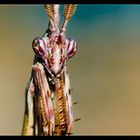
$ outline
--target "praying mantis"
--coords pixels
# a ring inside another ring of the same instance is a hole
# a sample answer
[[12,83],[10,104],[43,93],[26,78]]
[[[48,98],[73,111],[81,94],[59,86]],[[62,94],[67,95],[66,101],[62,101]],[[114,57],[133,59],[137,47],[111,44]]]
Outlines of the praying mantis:
[[67,23],[74,13],[75,13],[77,6],[76,4],[64,4],[64,11],[63,18],[64,16],[64,21],[61,28],[59,28],[60,20],[60,16],[59,12],[60,4],[45,4],[45,10],[48,16],[49,20],[48,28],[42,37],[37,37],[33,40],[32,45],[33,50],[35,54],[32,68],[31,77],[25,91],[25,109],[23,125],[22,131],[22,135],[35,135],[44,136],[67,135],[71,134],[72,130],[73,120],[72,106],[72,102],[70,90],[70,84],[69,75],[67,69],[67,61],[76,53],[77,49],[76,41],[72,39],[66,39],[65,35]]

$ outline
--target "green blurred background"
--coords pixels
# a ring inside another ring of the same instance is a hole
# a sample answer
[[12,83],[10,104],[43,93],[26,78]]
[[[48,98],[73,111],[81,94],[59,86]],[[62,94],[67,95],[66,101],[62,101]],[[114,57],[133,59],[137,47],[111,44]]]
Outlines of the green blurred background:
[[[133,135],[140,134],[140,5],[104,5],[98,4],[88,5],[79,5],[77,11],[70,21],[67,27],[67,37],[71,37],[77,41],[78,47],[77,53],[68,63],[69,73],[71,77],[71,85],[74,90],[72,96],[73,101],[79,101],[79,104],[73,107],[74,114],[74,118],[78,118],[81,117],[81,121],[74,123],[73,129],[74,135],[123,135],[121,134]],[[46,30],[48,25],[48,18],[45,12],[43,5],[0,5],[0,86],[0,135],[20,135],[21,131],[24,112],[25,98],[25,93],[24,95],[25,88],[30,77],[34,54],[31,47],[32,40],[38,36],[42,36]],[[63,7],[61,7],[61,16],[63,11]]]

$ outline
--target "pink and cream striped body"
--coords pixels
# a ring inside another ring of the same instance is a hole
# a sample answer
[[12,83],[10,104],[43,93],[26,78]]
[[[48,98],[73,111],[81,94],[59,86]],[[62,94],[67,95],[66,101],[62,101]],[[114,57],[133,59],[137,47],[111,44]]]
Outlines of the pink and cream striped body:
[[[50,5],[45,5],[50,20],[48,29],[42,37],[38,37],[33,40],[32,45],[33,49],[35,53],[34,64],[32,68],[32,72],[31,79],[26,91],[26,101],[24,121],[23,129],[22,134],[25,135],[65,135],[71,133],[73,118],[72,113],[72,107],[70,91],[70,86],[69,77],[66,68],[67,61],[76,53],[76,42],[72,39],[65,39],[65,28],[67,21],[64,24],[62,30],[59,29],[59,22],[60,18],[59,13],[59,5],[52,5],[52,9],[53,17],[51,14]],[[70,7],[71,9],[71,3],[65,10]]]

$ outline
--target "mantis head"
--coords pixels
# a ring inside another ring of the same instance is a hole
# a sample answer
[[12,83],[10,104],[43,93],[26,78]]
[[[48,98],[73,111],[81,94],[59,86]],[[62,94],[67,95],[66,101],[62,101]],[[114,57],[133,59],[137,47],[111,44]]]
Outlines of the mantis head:
[[72,16],[76,9],[76,5],[72,4],[68,4],[64,5],[64,22],[61,29],[59,29],[59,23],[60,19],[59,10],[59,5],[57,5],[51,4],[53,5],[46,4],[45,7],[47,13],[49,18],[49,27],[47,31],[44,36],[43,38],[38,37],[33,40],[32,45],[34,51],[37,56],[41,57],[45,65],[45,67],[50,73],[53,77],[59,77],[60,75],[63,71],[65,65],[69,58],[71,58],[76,52],[76,42],[72,39],[66,39],[65,36],[66,26],[70,17]]

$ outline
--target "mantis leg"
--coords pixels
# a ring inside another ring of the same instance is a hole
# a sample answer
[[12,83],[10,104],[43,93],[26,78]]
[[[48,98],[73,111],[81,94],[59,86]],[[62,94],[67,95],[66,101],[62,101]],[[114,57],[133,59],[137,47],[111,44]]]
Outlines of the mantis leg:
[[66,135],[71,133],[71,129],[73,120],[72,113],[72,106],[71,101],[70,90],[69,90],[70,88],[69,77],[66,71],[66,67],[64,70],[64,71],[58,80],[55,86],[56,86],[55,89],[55,94],[56,100],[55,98],[56,106],[55,116],[56,118],[56,122],[55,135]]
[[41,63],[37,63],[33,65],[32,72],[32,77],[29,85],[26,91],[26,102],[24,120],[23,126],[22,135],[52,135],[54,130],[54,125],[55,121],[54,116],[54,112],[51,93],[47,79],[44,69],[43,65]]
[[25,108],[24,119],[23,124],[22,135],[33,135],[33,128],[34,116],[33,112],[34,114],[33,107],[34,109],[33,100],[33,96],[32,96],[34,93],[34,89],[33,80],[32,77],[28,84],[27,88],[25,92]]

